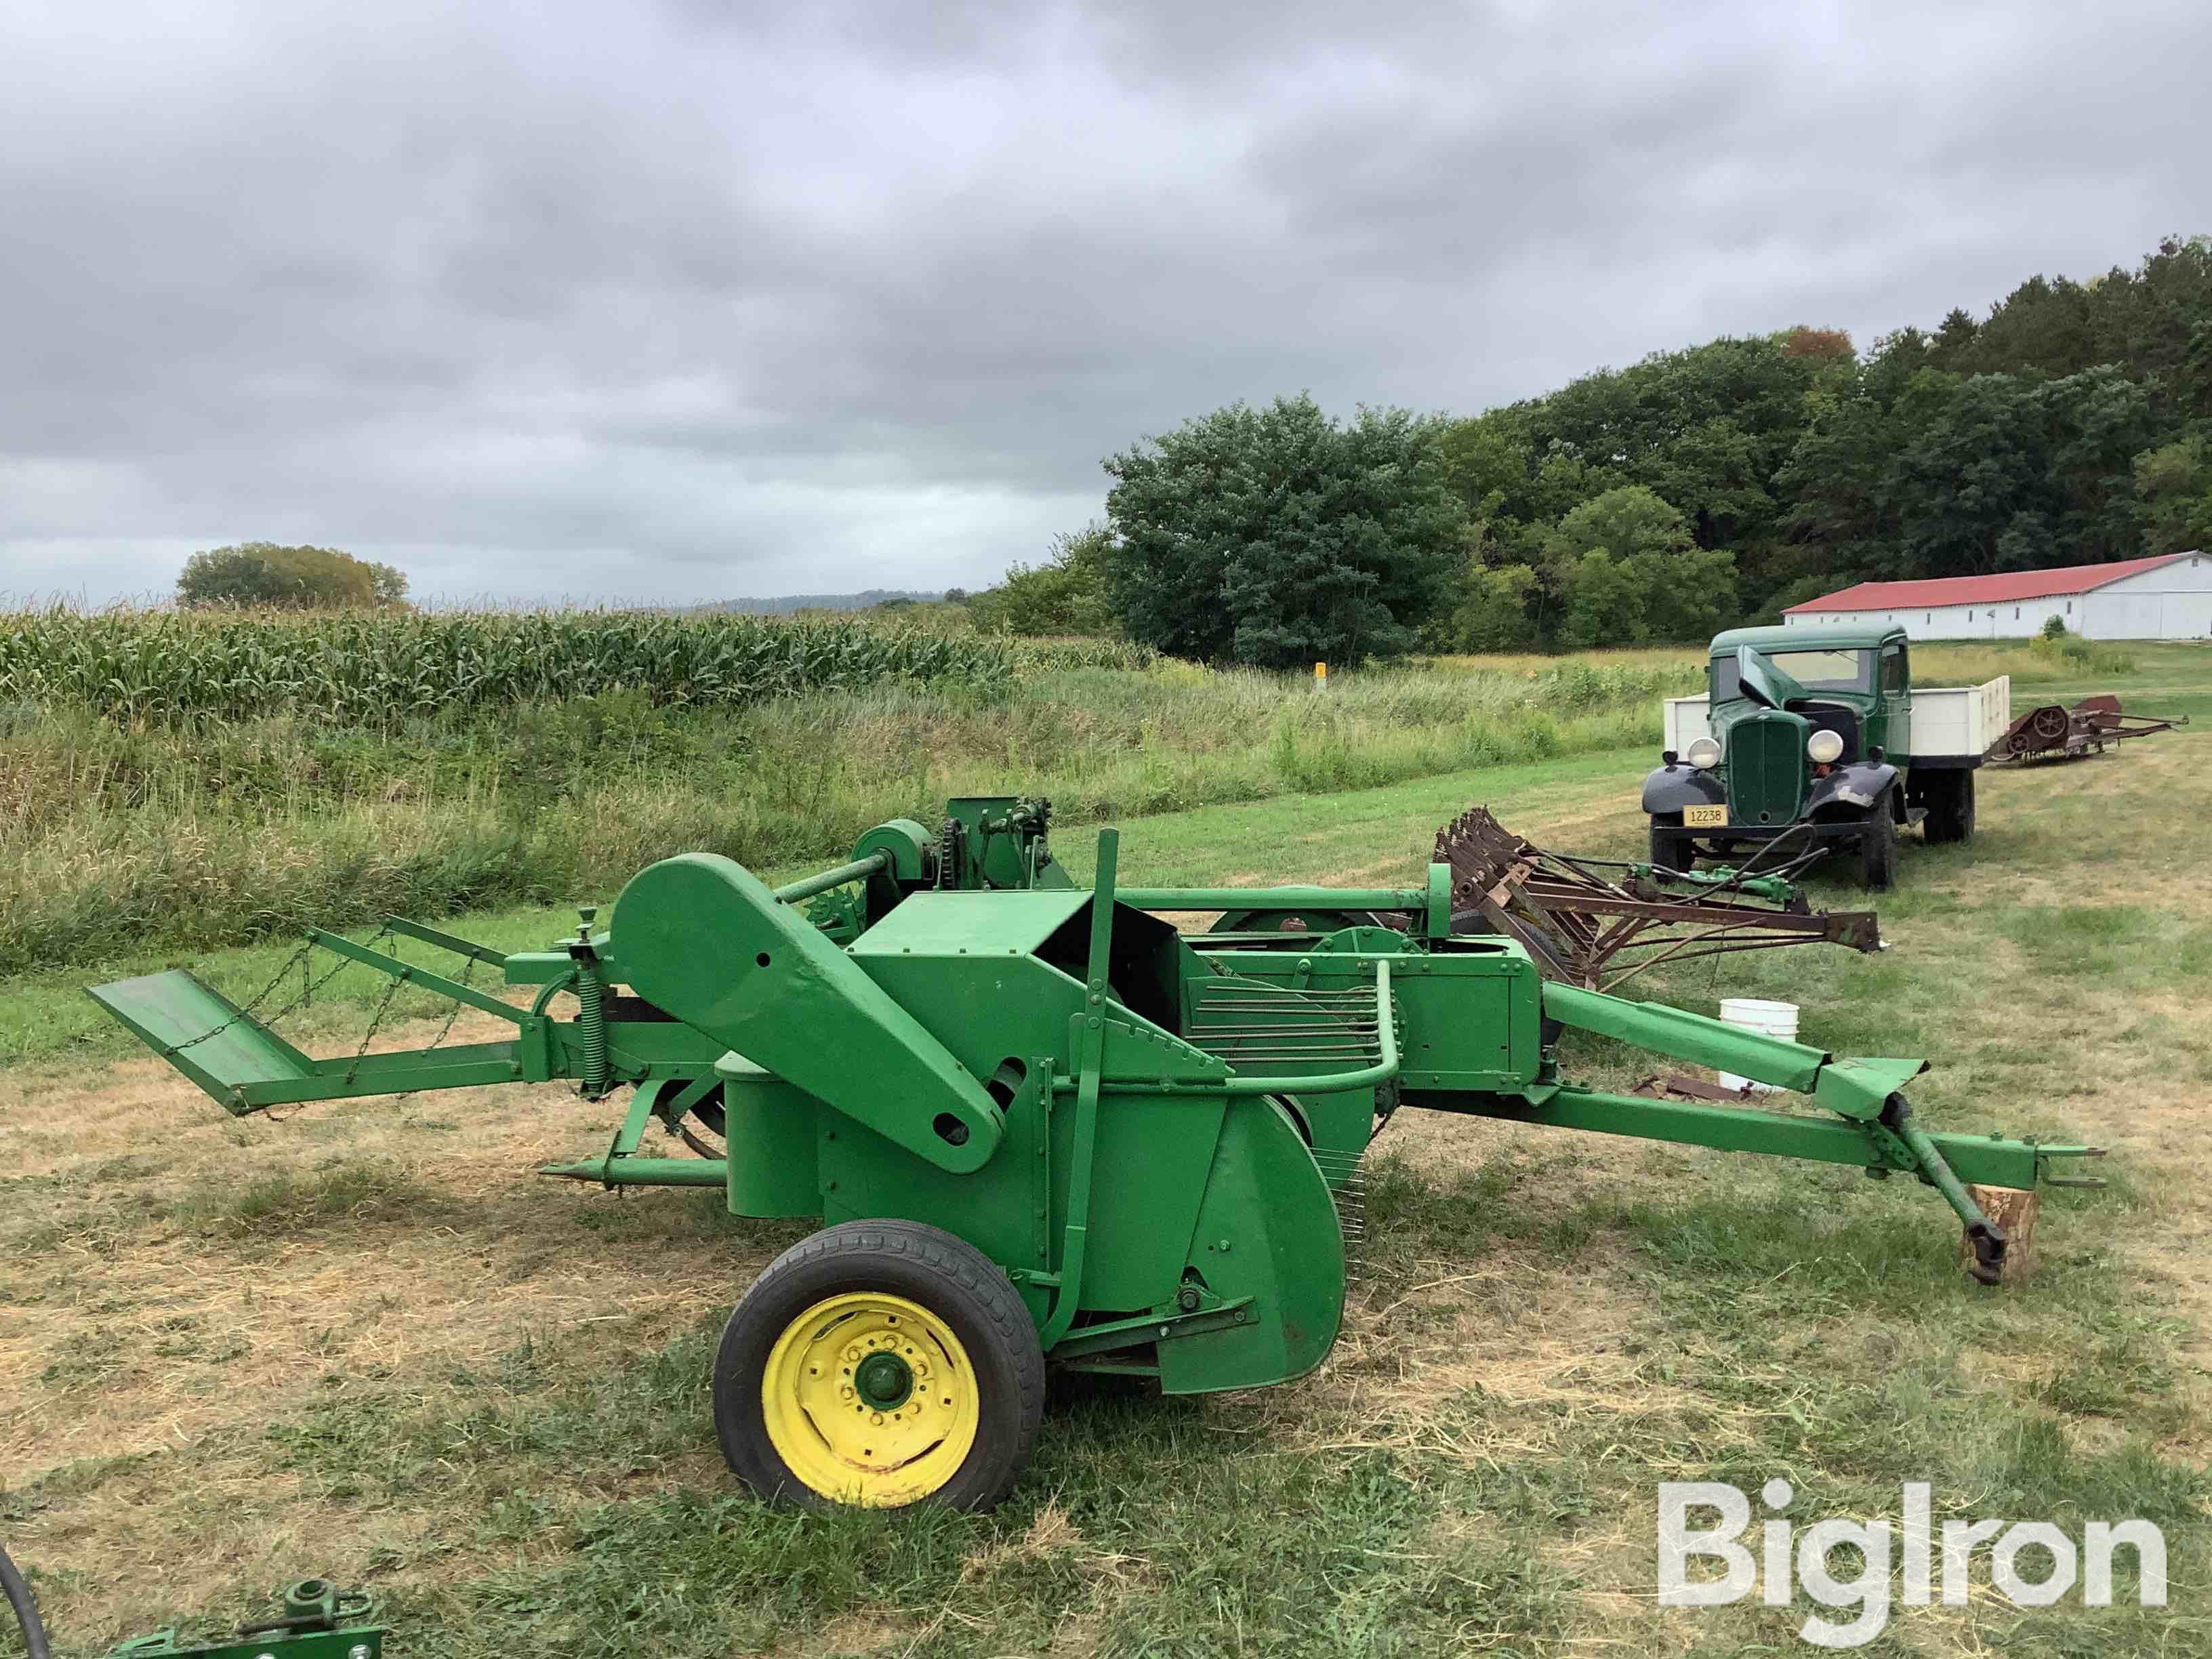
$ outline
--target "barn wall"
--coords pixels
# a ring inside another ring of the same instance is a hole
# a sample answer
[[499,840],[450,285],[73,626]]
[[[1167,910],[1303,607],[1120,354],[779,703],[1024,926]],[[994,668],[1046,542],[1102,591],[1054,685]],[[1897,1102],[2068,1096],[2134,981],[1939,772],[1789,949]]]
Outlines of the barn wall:
[[1922,640],[2027,638],[2039,634],[2048,618],[2056,616],[2069,631],[2087,638],[2110,640],[2198,639],[2212,636],[2212,551],[2121,579],[2083,594],[1982,605],[1794,614],[1784,617],[1786,626],[1900,623]]
[[2126,578],[2085,595],[2090,637],[2110,639],[2197,639],[2212,635],[2212,554],[2196,554],[2157,569]]

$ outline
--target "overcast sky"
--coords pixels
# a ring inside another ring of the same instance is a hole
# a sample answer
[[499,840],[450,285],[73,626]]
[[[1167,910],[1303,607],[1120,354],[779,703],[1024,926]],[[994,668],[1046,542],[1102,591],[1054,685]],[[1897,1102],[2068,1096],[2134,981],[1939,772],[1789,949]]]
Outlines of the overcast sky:
[[1656,349],[1805,322],[1874,334],[1993,301],[2032,272],[2081,276],[2137,259],[2163,233],[2212,230],[2212,6],[2118,3],[1370,6],[1263,3],[504,4],[11,0],[0,13],[0,594],[165,592],[190,550],[246,539],[316,542],[399,564],[420,596],[661,600],[982,583],[1102,512],[1101,457],[1226,402],[1309,390],[1334,411],[1364,401],[1470,413]]

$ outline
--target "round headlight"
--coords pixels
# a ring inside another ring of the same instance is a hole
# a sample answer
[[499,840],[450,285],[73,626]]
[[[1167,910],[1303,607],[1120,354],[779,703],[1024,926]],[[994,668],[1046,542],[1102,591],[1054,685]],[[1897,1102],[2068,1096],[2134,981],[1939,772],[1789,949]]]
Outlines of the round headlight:
[[1843,754],[1844,740],[1838,732],[1824,728],[1814,732],[1808,737],[1807,750],[1808,757],[1817,763],[1827,764],[1834,762]]
[[1709,769],[1719,763],[1722,751],[1717,743],[1711,738],[1701,738],[1690,744],[1685,757],[1692,766],[1702,769]]

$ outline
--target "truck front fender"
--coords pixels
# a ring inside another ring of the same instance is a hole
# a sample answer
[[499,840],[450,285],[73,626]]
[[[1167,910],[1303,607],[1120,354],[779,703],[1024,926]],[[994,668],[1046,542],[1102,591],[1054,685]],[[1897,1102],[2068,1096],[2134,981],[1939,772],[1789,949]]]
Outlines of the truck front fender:
[[1899,778],[1898,768],[1883,762],[1853,762],[1839,766],[1826,776],[1815,781],[1803,813],[1810,818],[1847,818],[1869,815],[1881,802],[1894,814],[1891,796]]
[[1689,805],[1723,804],[1726,790],[1719,779],[1711,771],[1678,763],[1654,770],[1647,777],[1643,788],[1642,810],[1647,814],[1679,812]]

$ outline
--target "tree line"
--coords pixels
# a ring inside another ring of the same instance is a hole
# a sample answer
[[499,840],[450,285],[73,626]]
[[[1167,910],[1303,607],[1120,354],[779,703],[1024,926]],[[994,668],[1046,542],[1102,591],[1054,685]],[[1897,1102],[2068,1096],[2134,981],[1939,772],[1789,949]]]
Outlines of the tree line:
[[1121,631],[1139,642],[1200,660],[1279,666],[1429,650],[1491,650],[1686,641],[1859,580],[1961,575],[2122,559],[2212,544],[2212,237],[2168,240],[2136,265],[2080,282],[2036,276],[1979,319],[1955,308],[1931,331],[1903,327],[1860,352],[1844,331],[1812,327],[1715,341],[1583,376],[1557,391],[1463,419],[1375,408],[1334,420],[1305,396],[1219,410],[1108,459],[1107,517],[963,603],[981,627],[1022,634]]
[[408,578],[394,566],[360,559],[339,550],[308,545],[281,545],[265,542],[250,542],[192,553],[176,582],[176,599],[182,608],[264,608],[311,610],[404,607]]

